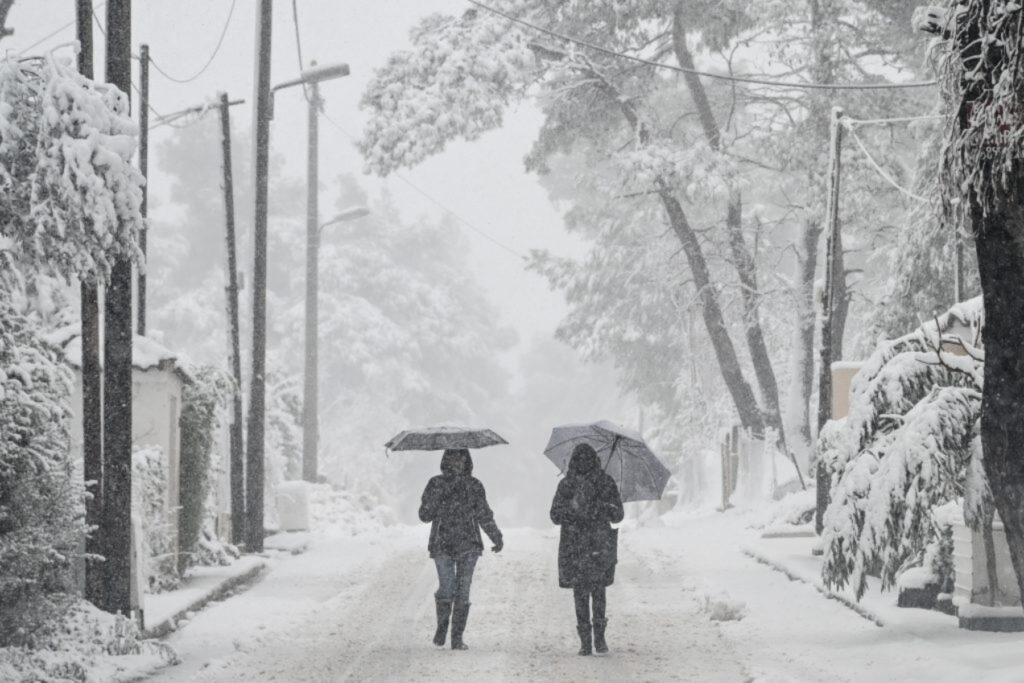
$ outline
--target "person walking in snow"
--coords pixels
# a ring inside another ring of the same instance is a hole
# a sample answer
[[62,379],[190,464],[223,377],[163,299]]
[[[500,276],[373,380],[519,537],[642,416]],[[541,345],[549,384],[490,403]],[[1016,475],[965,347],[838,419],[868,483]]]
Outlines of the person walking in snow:
[[602,654],[609,651],[605,640],[606,623],[606,587],[612,585],[617,557],[617,531],[609,524],[621,522],[624,514],[620,493],[613,478],[602,470],[596,451],[589,444],[579,444],[574,448],[564,479],[558,484],[549,515],[553,523],[561,526],[558,556],[559,587],[573,589],[578,634],[581,642],[580,655],[592,655],[592,649]]
[[428,550],[435,563],[440,586],[435,594],[437,626],[433,641],[438,647],[444,646],[450,619],[451,627],[451,648],[456,651],[469,649],[462,639],[470,608],[469,595],[475,565],[483,550],[480,528],[484,530],[493,544],[492,552],[500,552],[503,547],[502,535],[494,520],[482,483],[472,475],[473,463],[468,449],[449,449],[444,451],[441,461],[441,475],[430,478],[423,493],[419,513],[420,521],[431,523]]

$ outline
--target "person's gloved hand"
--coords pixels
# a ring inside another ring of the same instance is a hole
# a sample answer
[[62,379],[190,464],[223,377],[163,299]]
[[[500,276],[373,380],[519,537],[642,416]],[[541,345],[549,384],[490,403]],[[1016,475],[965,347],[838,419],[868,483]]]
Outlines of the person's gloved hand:
[[498,540],[492,547],[492,551],[496,553],[500,553],[503,548],[503,542],[502,540]]

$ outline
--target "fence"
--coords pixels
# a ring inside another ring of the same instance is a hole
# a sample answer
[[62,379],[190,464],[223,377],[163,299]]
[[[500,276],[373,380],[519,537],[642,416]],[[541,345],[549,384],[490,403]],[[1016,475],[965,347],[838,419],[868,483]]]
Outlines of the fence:
[[720,445],[721,467],[721,509],[726,509],[735,505],[750,505],[773,499],[778,483],[778,468],[785,464],[777,461],[781,457],[773,447],[767,447],[764,439],[756,437],[735,425],[722,434]]

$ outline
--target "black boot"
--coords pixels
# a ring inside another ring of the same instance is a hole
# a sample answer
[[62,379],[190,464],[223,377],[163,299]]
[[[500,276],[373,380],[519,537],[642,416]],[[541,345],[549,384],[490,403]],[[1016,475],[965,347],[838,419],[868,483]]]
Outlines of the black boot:
[[607,621],[607,619],[602,619],[594,618],[593,623],[593,634],[594,650],[599,654],[604,654],[608,652],[608,647],[605,638],[605,632]]
[[437,625],[437,629],[433,638],[433,642],[436,646],[440,647],[445,644],[453,604],[451,600],[443,600],[435,596]]
[[451,622],[451,649],[456,650],[467,650],[468,646],[464,643],[462,638],[468,618],[470,603],[461,604],[456,602],[453,607]]
[[577,624],[577,629],[581,642],[581,647],[578,654],[582,656],[588,656],[592,654],[592,639],[591,624],[588,622],[581,622]]

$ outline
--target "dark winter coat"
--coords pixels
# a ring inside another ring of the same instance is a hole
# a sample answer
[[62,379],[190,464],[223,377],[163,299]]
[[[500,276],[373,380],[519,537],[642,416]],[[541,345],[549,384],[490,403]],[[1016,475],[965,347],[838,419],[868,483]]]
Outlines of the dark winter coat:
[[480,531],[481,526],[495,545],[502,544],[502,535],[494,520],[493,514],[487,502],[485,490],[481,482],[472,475],[472,462],[467,453],[466,458],[467,465],[465,473],[456,473],[442,463],[442,474],[431,478],[428,482],[422,495],[419,517],[421,521],[432,523],[428,547],[431,558],[440,555],[458,556],[468,552],[480,554],[484,548]]
[[565,588],[575,587],[592,588],[611,585],[614,581],[614,573],[617,560],[617,531],[609,524],[621,522],[624,513],[619,490],[613,478],[603,471],[594,455],[592,462],[584,463],[574,457],[566,476],[558,485],[551,507],[550,516],[553,523],[561,526],[558,558],[559,586]]

